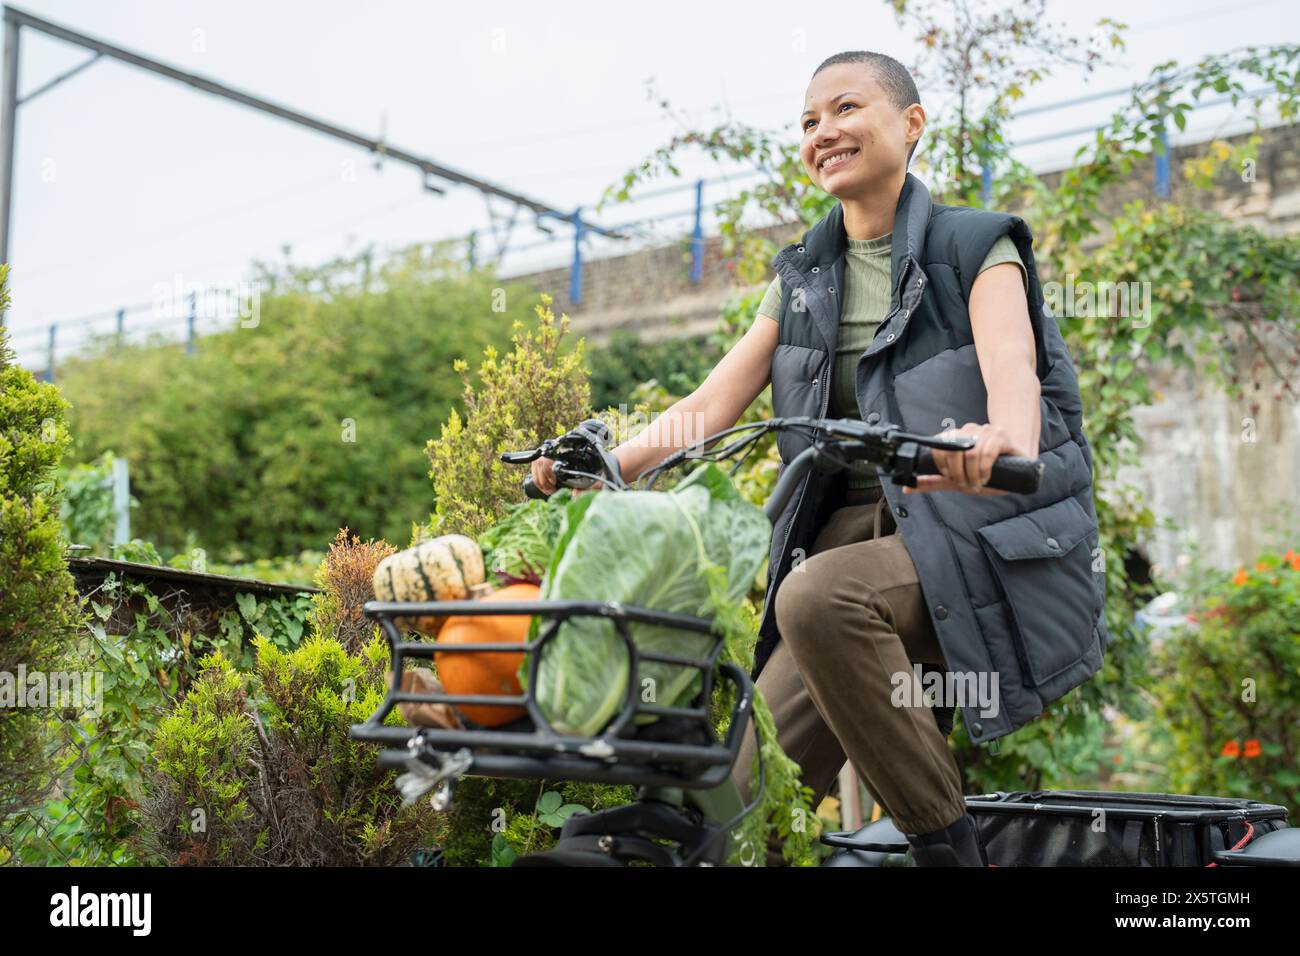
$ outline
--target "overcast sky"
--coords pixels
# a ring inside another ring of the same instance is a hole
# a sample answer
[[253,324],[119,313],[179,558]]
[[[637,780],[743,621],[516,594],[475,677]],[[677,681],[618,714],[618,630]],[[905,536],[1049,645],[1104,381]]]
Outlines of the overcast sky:
[[[823,58],[845,49],[873,49],[913,64],[917,45],[883,2],[768,2],[545,3],[277,2],[270,0],[26,0],[16,5],[35,15],[369,135],[386,134],[387,142],[562,209],[596,202],[604,188],[670,138],[679,124],[646,97],[646,79],[689,119],[705,127],[729,116],[797,138],[797,118],[810,73]],[[38,345],[40,327],[152,301],[160,281],[232,285],[247,277],[252,259],[280,261],[287,243],[295,263],[312,264],[373,242],[382,249],[487,228],[486,202],[475,190],[451,185],[444,196],[422,191],[417,171],[389,161],[379,170],[364,151],[115,61],[102,60],[19,109],[10,280],[14,304],[9,316],[24,354]],[[1116,66],[1093,73],[1062,72],[1029,91],[1027,107],[1134,83],[1159,62],[1300,39],[1300,6],[1292,0],[1190,0],[1185,10],[1160,2],[1050,3],[1052,17],[1086,37],[1102,15],[1129,23],[1129,48]],[[24,29],[20,59],[20,90],[25,94],[87,58],[88,52]],[[1112,100],[1024,119],[1012,129],[1021,138],[1097,122],[1118,104]],[[607,223],[691,206],[690,193],[606,211]],[[1222,131],[1240,118],[1209,109],[1188,124],[1191,137]],[[1021,156],[1039,166],[1067,157],[1078,140],[1026,148]],[[571,242],[516,256],[515,265],[565,263]],[[684,157],[684,174],[714,176],[725,171],[694,154]],[[514,234],[520,244],[543,238],[522,213]]]

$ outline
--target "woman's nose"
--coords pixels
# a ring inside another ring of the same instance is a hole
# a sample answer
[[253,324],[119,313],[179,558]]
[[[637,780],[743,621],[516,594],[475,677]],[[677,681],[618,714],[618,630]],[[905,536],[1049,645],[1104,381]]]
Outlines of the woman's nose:
[[833,121],[819,123],[817,133],[814,139],[814,145],[819,148],[833,144],[838,140],[839,136],[838,131],[833,124]]

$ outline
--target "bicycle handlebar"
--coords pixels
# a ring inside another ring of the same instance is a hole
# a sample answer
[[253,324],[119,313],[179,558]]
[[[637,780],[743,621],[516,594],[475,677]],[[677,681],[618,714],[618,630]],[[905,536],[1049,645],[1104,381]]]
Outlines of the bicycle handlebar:
[[[617,458],[606,447],[613,436],[608,427],[598,419],[588,419],[569,432],[557,438],[547,440],[535,449],[518,452],[505,452],[500,455],[500,460],[513,464],[526,464],[541,457],[554,459],[553,469],[558,486],[579,489],[588,488],[598,480],[611,481],[619,488],[626,489]],[[526,497],[544,500],[550,496],[536,486],[530,474],[524,478],[523,487]]]
[[[756,432],[721,449],[712,460],[723,460],[751,446],[768,431],[810,431],[810,447],[789,464],[768,503],[769,518],[774,504],[779,511],[794,486],[812,466],[831,473],[850,466],[854,460],[874,464],[878,472],[896,482],[915,487],[917,476],[941,474],[934,460],[933,450],[963,451],[974,446],[974,439],[967,437],[948,439],[907,432],[892,424],[870,425],[855,419],[817,419],[800,417],[771,419],[727,429],[673,453],[638,478],[652,487],[659,473],[693,458],[708,457],[703,450],[731,432],[748,431]],[[503,453],[500,460],[521,464],[543,457],[554,459],[553,471],[559,487],[586,489],[598,480],[621,491],[630,487],[622,478],[618,460],[605,446],[611,434],[604,424],[592,418],[566,434],[529,451]],[[1014,455],[1000,455],[994,462],[987,487],[1014,493],[1031,494],[1038,489],[1045,462]],[[536,486],[530,473],[523,481],[523,489],[529,498],[545,499],[549,497]]]

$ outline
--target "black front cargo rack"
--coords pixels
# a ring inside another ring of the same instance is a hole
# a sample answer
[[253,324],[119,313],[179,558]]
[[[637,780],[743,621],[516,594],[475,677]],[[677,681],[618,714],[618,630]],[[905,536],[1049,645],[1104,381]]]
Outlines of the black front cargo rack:
[[[464,775],[529,779],[565,779],[649,787],[712,788],[725,782],[736,759],[750,716],[754,686],[748,674],[731,662],[718,663],[724,641],[707,619],[610,602],[567,600],[510,601],[464,600],[433,602],[366,602],[365,615],[378,622],[390,645],[391,680],[382,704],[364,723],[351,726],[351,738],[385,745],[380,757],[382,766],[406,766],[412,757],[437,769],[448,765],[452,755],[469,756]],[[599,734],[592,736],[563,735],[550,728],[533,695],[545,646],[555,638],[564,622],[580,615],[608,619],[626,648],[629,673],[624,703]],[[401,675],[410,659],[432,659],[436,653],[522,652],[528,655],[528,685],[522,694],[507,696],[424,693],[400,690]],[[523,643],[439,644],[432,640],[412,641],[403,636],[394,620],[433,616],[519,614],[540,617],[539,637]],[[458,711],[463,729],[384,724],[394,708],[401,702],[525,708],[526,716],[498,727],[479,727]],[[686,708],[638,701],[640,661],[656,661],[700,670],[703,688]],[[712,638],[709,653],[699,658],[648,652],[636,647],[628,624],[643,623],[695,632]],[[725,741],[719,742],[708,713],[716,674],[733,683],[735,695]],[[639,725],[633,721],[640,714],[655,714],[659,719]]]

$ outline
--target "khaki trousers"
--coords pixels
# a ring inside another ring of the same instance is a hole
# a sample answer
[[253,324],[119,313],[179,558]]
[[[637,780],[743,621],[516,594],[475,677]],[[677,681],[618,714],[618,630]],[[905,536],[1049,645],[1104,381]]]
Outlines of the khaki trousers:
[[[869,503],[853,503],[861,494],[833,512],[806,558],[784,578],[774,601],[781,638],[756,682],[772,712],[781,748],[801,767],[802,782],[814,791],[814,807],[823,799],[847,758],[863,783],[903,832],[924,833],[944,829],[966,812],[959,771],[947,743],[954,711],[950,707],[934,710],[914,692],[901,704],[892,701],[900,673],[912,681],[914,661],[943,672],[946,663],[928,614],[915,568],[884,497],[876,492]],[[748,803],[756,745],[751,727],[732,774]],[[779,844],[769,847],[769,866],[781,864]]]

